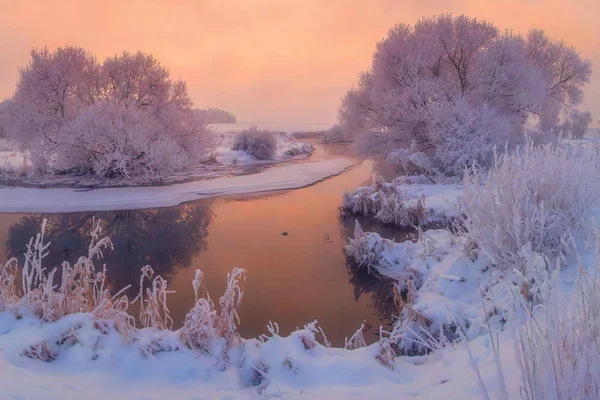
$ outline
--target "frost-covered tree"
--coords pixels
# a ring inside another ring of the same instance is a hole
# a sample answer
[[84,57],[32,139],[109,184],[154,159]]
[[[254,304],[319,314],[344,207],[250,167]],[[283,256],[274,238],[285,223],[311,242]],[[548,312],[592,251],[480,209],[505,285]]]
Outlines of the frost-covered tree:
[[540,129],[544,132],[558,131],[561,113],[581,103],[583,96],[582,86],[588,83],[592,73],[591,64],[588,60],[582,59],[576,48],[568,45],[563,41],[551,39],[543,30],[534,29],[528,33],[525,50],[528,62],[536,67],[543,77],[544,86],[547,96],[544,100],[543,106],[538,114]]
[[587,130],[589,125],[592,121],[592,117],[590,111],[585,111],[573,110],[568,117],[562,126],[562,134],[573,139],[582,139],[584,135]]
[[[359,147],[365,156],[382,156],[392,163],[413,164],[414,159],[434,170],[450,174],[460,172],[467,163],[474,162],[484,165],[490,161],[493,146],[501,147],[520,140],[527,120],[533,116],[543,116],[553,86],[547,83],[553,69],[544,70],[531,60],[538,57],[530,48],[529,40],[509,32],[501,32],[491,24],[464,16],[441,15],[420,20],[413,26],[402,24],[393,27],[377,46],[370,69],[360,75],[358,84],[347,93],[339,110],[338,119],[356,135]],[[584,78],[570,81],[573,93],[586,82]],[[567,101],[575,101],[576,95]]]
[[30,63],[21,69],[18,83],[8,110],[6,129],[8,137],[19,143],[22,149],[30,152],[32,164],[38,167],[45,165],[51,157],[54,149],[60,140],[60,132],[65,123],[76,117],[85,107],[92,104],[97,98],[95,89],[91,86],[98,81],[93,78],[99,75],[98,66],[93,56],[79,47],[61,47],[52,52],[47,48],[32,50]]
[[140,52],[131,54],[126,52],[98,63],[92,55],[77,47],[64,47],[52,52],[46,48],[32,51],[32,61],[21,70],[16,90],[9,107],[10,122],[6,126],[8,135],[30,154],[32,163],[38,170],[62,170],[70,173],[91,174],[105,178],[126,177],[148,180],[160,178],[199,159],[211,147],[206,126],[193,111],[185,82],[172,80],[168,71],[152,56]]

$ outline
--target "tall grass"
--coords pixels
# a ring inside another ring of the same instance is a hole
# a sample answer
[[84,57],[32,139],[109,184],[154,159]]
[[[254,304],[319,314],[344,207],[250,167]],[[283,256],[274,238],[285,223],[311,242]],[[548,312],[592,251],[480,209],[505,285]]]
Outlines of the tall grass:
[[527,245],[534,251],[553,258],[566,256],[572,250],[569,238],[571,234],[577,236],[585,233],[587,224],[600,200],[600,171],[598,158],[593,154],[580,154],[569,148],[552,143],[542,146],[536,146],[531,141],[514,152],[495,156],[493,169],[486,173],[474,168],[464,174],[464,194],[460,207],[464,217],[463,222],[469,235],[491,258],[498,266],[506,268],[523,265],[522,251]]
[[534,307],[519,293],[514,293],[517,300],[509,331],[512,337],[521,375],[521,391],[523,398],[528,400],[549,399],[595,399],[600,398],[600,240],[596,238],[596,250],[594,266],[589,270],[580,265],[578,278],[574,292],[569,294],[561,291],[559,270],[548,273],[547,266],[537,270],[538,279],[543,280],[544,284],[540,285],[541,303]]
[[[58,267],[48,271],[44,264],[50,244],[44,237],[46,223],[44,219],[40,233],[29,241],[22,269],[14,257],[0,267],[0,311],[8,311],[20,315],[32,313],[44,322],[52,322],[71,314],[90,313],[94,319],[96,327],[104,332],[108,329],[114,329],[121,334],[126,343],[131,341],[137,333],[136,320],[127,310],[132,303],[139,302],[139,322],[143,328],[152,328],[163,331],[171,329],[173,323],[167,303],[167,297],[169,293],[167,281],[155,273],[150,266],[142,267],[139,295],[131,301],[124,293],[130,286],[125,287],[115,294],[111,294],[106,282],[106,268],[96,269],[93,260],[102,258],[104,250],[113,248],[110,239],[102,236],[100,221],[95,222],[90,233],[90,243],[87,256],[83,256],[72,266],[67,262],[62,263],[59,284],[57,277]],[[222,351],[226,352],[230,347],[237,344],[238,309],[242,299],[245,270],[236,268],[228,276],[227,289],[219,301],[221,309],[218,314],[207,292],[203,298],[200,294],[202,273],[198,270],[193,285],[196,296],[194,308],[187,315],[184,326],[178,331],[184,344],[193,349],[208,351],[215,342],[223,341]],[[44,341],[28,350],[26,355],[49,361],[55,358],[55,354],[47,349]],[[59,341],[68,339],[69,333]],[[21,289],[17,286],[20,277]],[[144,286],[148,280],[150,285]]]
[[204,286],[203,275],[200,270],[196,270],[195,278],[192,283],[195,295],[195,301],[194,306],[186,316],[184,325],[179,332],[182,342],[192,349],[196,349],[208,354],[212,354],[212,347],[219,338],[225,339],[225,350],[237,343],[239,337],[236,331],[239,323],[239,316],[237,310],[241,304],[246,271],[239,268],[234,268],[233,272],[227,275],[227,286],[224,294],[220,299],[219,304],[221,309],[219,313]]

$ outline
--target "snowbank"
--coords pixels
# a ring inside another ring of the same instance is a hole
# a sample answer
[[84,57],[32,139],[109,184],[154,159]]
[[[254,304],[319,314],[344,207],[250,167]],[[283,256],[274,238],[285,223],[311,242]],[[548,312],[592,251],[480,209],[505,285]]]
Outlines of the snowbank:
[[[427,357],[400,357],[393,371],[379,364],[373,356],[376,345],[354,350],[328,348],[320,344],[307,350],[300,339],[301,330],[287,337],[271,336],[265,341],[246,340],[239,354],[232,354],[229,368],[221,368],[214,358],[203,356],[183,346],[171,334],[160,339],[171,344],[171,348],[146,357],[140,350],[150,341],[161,336],[154,331],[142,330],[136,342],[124,345],[116,332],[102,333],[97,330],[89,314],[75,314],[53,323],[42,323],[29,316],[18,320],[12,314],[0,313],[0,385],[5,398],[42,399],[67,399],[71,398],[102,399],[150,398],[155,399],[187,398],[238,399],[276,398],[285,399],[337,399],[480,398],[481,394],[465,348],[447,349]],[[77,340],[62,349],[55,361],[46,362],[22,356],[21,351],[43,339],[48,340],[73,326],[77,326]],[[470,344],[472,353],[477,358],[485,384],[493,390],[495,377],[489,345],[483,337]],[[507,376],[517,397],[519,388],[518,373]],[[507,364],[514,363],[511,351],[504,351],[502,358]]]
[[0,187],[0,212],[12,213],[62,212],[138,209],[173,206],[184,202],[216,196],[232,195],[300,188],[340,173],[354,164],[350,159],[339,158],[330,160],[308,163],[291,164],[273,168],[257,174],[231,177],[223,177],[210,180],[190,182],[168,186],[143,187],[104,188],[92,190],[82,190],[61,188],[47,189],[12,187]]
[[[489,292],[493,292],[494,304],[488,305],[489,310],[504,309],[506,291],[499,286],[497,271],[491,267],[492,261],[469,244],[466,238],[454,234],[444,229],[421,232],[417,242],[406,241],[398,243],[371,232],[363,232],[357,221],[355,231],[345,250],[347,255],[361,266],[375,269],[380,273],[397,281],[398,288],[407,294],[407,300],[395,328],[395,334],[401,337],[399,347],[404,353],[411,354],[424,352],[425,348],[422,344],[416,342],[423,334],[423,329],[437,339],[443,337],[454,342],[458,337],[452,325],[456,325],[470,341],[487,331],[486,318],[482,305],[482,295],[487,297]],[[455,320],[449,322],[449,315]]]

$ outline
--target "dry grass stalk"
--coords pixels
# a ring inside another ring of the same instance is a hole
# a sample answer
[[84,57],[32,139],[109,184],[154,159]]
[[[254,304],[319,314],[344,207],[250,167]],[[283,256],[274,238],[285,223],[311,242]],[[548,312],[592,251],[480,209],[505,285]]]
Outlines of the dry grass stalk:
[[[393,289],[394,295],[394,301],[397,308],[401,313],[404,309],[406,311],[407,319],[413,322],[418,326],[424,327],[428,327],[432,325],[433,321],[431,319],[419,312],[414,309],[411,304],[410,304],[402,298],[401,292],[398,284],[395,284]],[[412,283],[413,293],[416,293],[416,289],[411,281],[407,281]],[[415,301],[416,295],[411,295],[412,301]]]
[[386,367],[391,370],[394,370],[396,353],[392,347],[392,340],[388,337],[384,337],[382,328],[380,326],[380,338],[378,342],[378,352],[375,358],[382,365]]
[[18,274],[18,264],[15,258],[0,266],[0,310],[14,309],[17,313],[21,307],[27,308],[44,321],[54,321],[67,315],[82,312],[91,312],[96,319],[113,322],[116,329],[127,339],[134,328],[133,318],[127,312],[129,302],[126,296],[118,297],[127,287],[112,297],[106,285],[106,269],[97,272],[93,260],[102,258],[104,248],[112,249],[112,244],[109,238],[103,237],[100,221],[94,221],[87,256],[81,256],[73,266],[63,261],[60,286],[54,284],[57,267],[47,274],[43,262],[50,244],[44,242],[46,220],[43,221],[40,233],[29,241],[21,276],[22,282],[22,297],[18,295],[16,288],[16,278]]
[[227,349],[235,345],[239,338],[236,331],[239,320],[238,310],[243,296],[243,285],[245,281],[246,271],[235,267],[227,277],[227,286],[224,294],[220,299],[220,312],[217,312],[215,305],[204,287],[202,271],[197,270],[192,283],[195,295],[195,305],[186,316],[184,324],[179,333],[182,341],[188,347],[210,354],[212,347],[217,339],[224,338],[226,343],[221,355],[225,356]]
[[0,265],[0,312],[9,310],[11,307],[19,301],[16,289],[15,281],[17,277],[18,269],[18,262],[16,258],[12,258],[3,265]]
[[[315,347],[319,344],[316,338],[316,334],[319,333],[323,336],[324,344],[326,347],[330,347],[330,343],[327,338],[324,332],[320,326],[318,326],[318,320],[309,323],[304,326],[304,329],[297,331],[297,335],[298,335],[306,351]],[[269,330],[273,333],[272,329]],[[278,332],[278,325],[277,330]]]
[[345,337],[345,343],[344,348],[352,350],[368,346],[367,345],[363,334],[365,327],[365,323],[363,323],[357,331],[353,335],[349,340]]
[[[167,281],[159,275],[154,276],[154,271],[149,265],[142,267],[142,272],[140,280],[140,289],[139,294],[134,300],[135,303],[139,298],[140,304],[140,311],[139,318],[143,327],[152,327],[161,330],[170,330],[173,323],[167,304],[167,295],[174,292],[167,290]],[[151,281],[151,288],[144,288],[144,284],[146,278]],[[144,289],[146,297],[144,299]]]

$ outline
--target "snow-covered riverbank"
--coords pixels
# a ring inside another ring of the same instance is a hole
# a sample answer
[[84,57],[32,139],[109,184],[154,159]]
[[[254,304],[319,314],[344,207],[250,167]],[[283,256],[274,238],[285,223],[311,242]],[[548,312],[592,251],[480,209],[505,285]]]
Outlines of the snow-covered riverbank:
[[42,189],[35,188],[5,187],[0,188],[0,212],[9,213],[64,212],[137,209],[173,206],[184,202],[216,196],[234,195],[299,188],[309,185],[342,172],[353,165],[352,159],[339,158],[330,160],[286,165],[269,169],[261,173],[176,184],[168,186],[144,187],[104,188],[92,190],[83,190],[62,188]]

